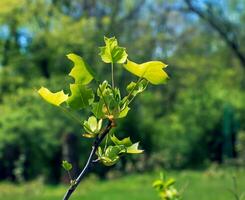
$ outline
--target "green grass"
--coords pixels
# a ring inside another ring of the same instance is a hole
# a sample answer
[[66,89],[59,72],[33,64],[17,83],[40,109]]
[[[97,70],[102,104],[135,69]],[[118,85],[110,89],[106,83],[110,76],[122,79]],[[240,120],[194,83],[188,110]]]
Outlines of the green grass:
[[[168,172],[168,177],[174,177],[177,181],[177,187],[184,190],[183,194],[184,200],[230,200],[234,199],[229,189],[233,188],[233,184],[232,177],[235,175],[239,189],[245,191],[245,170],[211,170],[213,169],[204,172],[196,171]],[[147,200],[157,200],[158,198],[157,194],[151,186],[153,180],[158,177],[158,173],[148,173],[146,174],[140,174],[130,175],[116,179],[107,181],[101,181],[90,179],[86,179],[79,187],[71,200]],[[7,183],[0,183],[0,200],[60,200],[62,197],[67,187],[62,185],[58,186],[44,186],[40,181],[36,181],[25,184],[17,185]]]

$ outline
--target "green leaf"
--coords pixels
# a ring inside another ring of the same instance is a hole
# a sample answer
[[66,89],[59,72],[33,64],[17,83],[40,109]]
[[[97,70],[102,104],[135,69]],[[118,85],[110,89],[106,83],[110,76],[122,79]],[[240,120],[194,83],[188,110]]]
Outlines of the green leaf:
[[175,184],[176,180],[175,182],[175,179],[171,178],[167,180],[165,184],[165,187],[169,187]]
[[98,157],[101,162],[106,166],[110,166],[114,165],[118,161],[120,157],[117,155],[120,153],[121,149],[119,147],[115,146],[108,146],[103,154],[101,147],[100,149],[100,146],[97,152]]
[[106,80],[104,81],[103,82],[103,83],[99,85],[97,91],[97,95],[100,97],[105,96],[105,94],[107,91],[108,90],[107,87],[111,87],[110,86]]
[[100,102],[96,102],[92,104],[92,111],[95,116],[100,119],[104,119],[105,117],[105,113],[107,112],[106,108],[104,104],[104,102],[101,98],[99,101]]
[[51,104],[56,105],[54,106],[59,106],[68,99],[68,95],[64,94],[63,90],[55,93],[53,93],[46,88],[42,87],[38,90],[38,92],[42,98]]
[[69,97],[67,101],[68,104],[71,108],[76,109],[80,109],[84,108],[88,106],[92,103],[94,99],[94,95],[92,89],[87,89],[86,86],[79,84],[70,84],[70,89],[72,94]]
[[97,119],[97,118],[93,116],[92,116],[86,121],[84,121],[83,126],[84,124],[84,129],[86,132],[86,133],[82,135],[85,137],[92,138],[98,135],[102,127],[102,120],[101,118],[98,122]]
[[143,152],[143,150],[138,149],[139,143],[139,142],[136,143],[127,148],[127,152],[125,153],[134,154],[138,154]]
[[167,67],[167,65],[162,62],[158,61],[152,61],[140,64],[135,63],[129,60],[128,59],[126,64],[124,64],[125,69],[132,73],[133,74],[139,77],[144,78],[150,82],[151,83],[156,85],[160,84],[164,84],[168,78],[168,76],[166,72],[162,69]]
[[73,53],[69,54],[67,56],[70,60],[74,62],[74,66],[69,74],[71,76],[75,79],[75,83],[85,85],[89,83],[93,80],[94,76],[92,71],[84,61],[81,57]]
[[148,81],[143,79],[144,80],[141,80],[138,84],[134,82],[132,82],[127,86],[126,90],[133,96],[135,96],[143,92],[146,88],[148,84]]
[[124,109],[120,110],[120,114],[119,114],[118,118],[122,118],[126,117],[130,109],[127,105]]
[[66,171],[70,171],[72,168],[72,164],[65,160],[62,162],[62,166]]
[[114,135],[112,135],[111,138],[112,142],[117,145],[123,145],[127,147],[129,147],[133,144],[132,143],[130,139],[130,137],[125,138],[121,140],[120,140]]
[[157,189],[159,190],[163,189],[164,185],[164,184],[163,180],[157,180],[153,182],[152,186]]
[[128,55],[126,52],[126,49],[122,47],[119,47],[118,44],[117,39],[114,37],[109,38],[105,37],[104,36],[105,45],[104,47],[100,47],[100,55],[102,59],[105,63],[125,63],[126,60]]
[[88,123],[89,126],[91,131],[94,132],[97,130],[97,121],[96,117],[92,116],[90,118],[89,116]]

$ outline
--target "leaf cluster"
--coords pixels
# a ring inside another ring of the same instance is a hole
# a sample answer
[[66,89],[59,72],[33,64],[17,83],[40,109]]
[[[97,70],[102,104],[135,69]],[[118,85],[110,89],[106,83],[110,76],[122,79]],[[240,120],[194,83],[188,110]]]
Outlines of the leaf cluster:
[[162,200],[179,200],[181,199],[180,194],[177,190],[174,185],[175,185],[176,181],[172,178],[167,179],[161,174],[161,178],[154,181],[152,186],[158,191],[159,195],[160,196]]
[[[67,95],[63,90],[56,92],[52,92],[48,89],[44,87],[41,87],[38,92],[44,100],[51,104],[60,108],[71,114],[74,110],[89,109],[92,115],[82,123],[79,118],[76,120],[80,123],[84,130],[83,136],[87,138],[99,138],[105,127],[105,121],[111,121],[113,127],[115,127],[117,119],[126,117],[130,109],[130,105],[134,98],[145,90],[149,83],[156,85],[165,83],[168,77],[165,71],[163,70],[167,65],[159,61],[152,61],[141,64],[138,64],[128,59],[128,55],[125,48],[119,46],[116,38],[114,37],[110,38],[104,37],[105,46],[99,48],[101,59],[104,63],[111,63],[112,77],[111,84],[106,80],[100,81],[96,78],[96,74],[88,65],[83,58],[73,53],[68,54],[67,58],[72,61],[74,65],[69,74],[73,79],[73,82],[69,85],[70,91]],[[132,143],[129,137],[119,140],[116,136],[109,133],[103,148],[100,146],[97,152],[98,160],[102,162],[105,166],[110,166],[116,163],[123,154],[136,154],[144,152],[138,149],[139,143]],[[138,81],[133,81],[128,84],[126,88],[127,93],[126,96],[122,97],[120,89],[114,86],[114,65],[119,65],[134,75],[138,77]],[[95,92],[91,86],[92,80],[97,84],[97,88]],[[112,145],[107,146],[110,141]]]

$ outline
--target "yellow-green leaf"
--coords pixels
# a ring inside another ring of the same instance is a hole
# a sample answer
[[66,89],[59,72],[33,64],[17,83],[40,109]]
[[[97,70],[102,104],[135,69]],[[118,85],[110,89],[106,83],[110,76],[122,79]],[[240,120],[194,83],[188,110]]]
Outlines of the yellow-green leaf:
[[133,144],[132,143],[130,139],[130,137],[125,138],[121,140],[120,140],[114,135],[112,135],[111,138],[112,142],[117,145],[124,145],[125,147],[129,147]]
[[117,39],[114,37],[109,38],[105,37],[104,36],[105,45],[104,47],[100,47],[100,55],[102,59],[105,63],[123,63],[126,61],[128,54],[126,53],[126,49],[122,47],[119,47],[118,44]]
[[75,83],[85,85],[89,83],[93,80],[93,73],[92,71],[84,61],[81,57],[73,53],[69,54],[67,56],[72,62],[73,60],[74,66],[69,74],[71,76],[75,79]]
[[68,99],[68,95],[66,94],[64,94],[63,90],[59,91],[60,92],[53,93],[46,88],[45,87],[41,87],[38,91],[38,92],[42,98],[51,104],[56,105],[54,106],[59,106]]
[[139,142],[136,143],[127,148],[127,153],[132,154],[138,154],[143,152],[143,150],[138,149],[139,143]]
[[88,106],[93,102],[94,96],[92,89],[87,89],[86,86],[79,84],[70,84],[70,89],[72,94],[71,95],[67,100],[68,105],[72,108],[75,109],[80,109],[84,108]]
[[144,78],[150,82],[151,83],[156,85],[160,84],[164,84],[168,78],[168,76],[166,72],[162,69],[167,67],[167,65],[160,61],[150,61],[145,63],[139,64],[133,62],[129,60],[128,59],[126,64],[124,64],[125,69],[132,73],[133,74],[139,77]]

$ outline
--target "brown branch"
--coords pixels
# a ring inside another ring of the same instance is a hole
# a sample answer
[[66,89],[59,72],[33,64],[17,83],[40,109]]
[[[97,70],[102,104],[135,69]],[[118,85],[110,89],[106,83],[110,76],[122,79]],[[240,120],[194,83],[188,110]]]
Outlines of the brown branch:
[[106,127],[100,135],[101,136],[96,137],[96,138],[92,147],[92,149],[89,156],[87,161],[83,169],[79,175],[74,182],[67,191],[64,197],[63,196],[63,200],[68,200],[72,194],[76,189],[78,185],[79,185],[81,181],[89,170],[93,162],[93,158],[99,146],[105,137],[109,132],[112,129],[114,121],[110,120],[107,125]]

